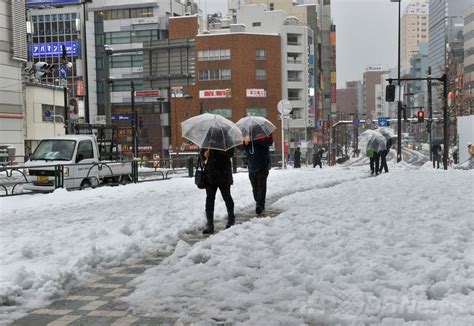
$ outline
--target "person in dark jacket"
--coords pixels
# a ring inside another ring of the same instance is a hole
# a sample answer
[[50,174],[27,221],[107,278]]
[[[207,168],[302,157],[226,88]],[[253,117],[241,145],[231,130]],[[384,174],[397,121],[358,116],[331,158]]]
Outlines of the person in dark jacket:
[[227,151],[222,151],[210,149],[201,149],[201,158],[205,163],[206,183],[206,203],[205,207],[207,223],[203,234],[210,234],[214,233],[214,215],[215,197],[218,189],[219,189],[226,206],[228,214],[228,219],[226,228],[228,228],[235,224],[234,205],[230,190],[233,183],[231,159],[234,154],[234,148]]
[[381,161],[380,167],[379,169],[379,173],[383,172],[381,171],[384,170],[386,174],[387,173],[389,172],[388,167],[386,160],[386,158],[389,152],[392,145],[392,140],[390,137],[387,141],[386,145],[386,149],[379,152],[380,157]]
[[315,151],[313,155],[313,168],[314,168],[318,165],[322,170],[322,156],[324,152],[324,150],[322,147],[319,151]]
[[300,147],[297,147],[294,154],[294,168],[301,168],[301,154]]
[[273,143],[273,137],[271,134],[268,136],[262,135],[262,137],[257,137],[257,139],[252,141],[244,140],[243,148],[245,151],[248,166],[249,176],[252,188],[253,196],[256,203],[256,208],[255,210],[257,214],[261,214],[265,209],[265,205],[267,185],[267,180],[271,166],[269,148]]
[[[435,168],[439,169],[440,166],[441,156],[442,149],[440,144],[433,144],[431,147],[432,156],[433,162],[433,168]],[[437,163],[437,167],[436,165]]]

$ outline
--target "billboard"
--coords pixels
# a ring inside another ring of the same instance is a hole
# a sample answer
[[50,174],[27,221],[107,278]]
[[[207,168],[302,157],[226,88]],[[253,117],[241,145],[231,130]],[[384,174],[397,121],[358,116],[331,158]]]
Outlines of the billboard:
[[67,4],[79,4],[82,2],[79,0],[26,0],[26,6],[30,7],[43,6],[59,6]]
[[29,44],[31,56],[33,57],[56,56],[62,56],[62,45],[66,46],[67,55],[80,55],[80,40],[75,41],[62,42],[46,43],[31,43]]

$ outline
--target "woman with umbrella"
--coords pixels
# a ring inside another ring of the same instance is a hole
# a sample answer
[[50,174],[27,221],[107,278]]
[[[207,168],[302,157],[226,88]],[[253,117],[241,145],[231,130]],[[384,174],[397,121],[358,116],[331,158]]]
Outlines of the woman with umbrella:
[[228,217],[226,228],[228,228],[235,224],[234,205],[230,189],[233,182],[231,163],[231,159],[234,154],[234,147],[242,144],[242,135],[238,127],[231,121],[221,116],[207,113],[182,121],[183,137],[190,140],[201,147],[200,155],[201,160],[205,162],[206,198],[205,210],[207,223],[203,234],[210,234],[214,233],[214,215],[215,199],[218,188],[219,189],[227,209]]
[[248,116],[238,120],[237,125],[243,133],[243,148],[246,154],[248,170],[254,199],[256,203],[255,214],[260,214],[265,210],[265,206],[267,185],[267,180],[271,166],[271,161],[269,152],[269,148],[273,143],[273,139],[272,132],[277,129],[270,121],[265,118],[256,116]]

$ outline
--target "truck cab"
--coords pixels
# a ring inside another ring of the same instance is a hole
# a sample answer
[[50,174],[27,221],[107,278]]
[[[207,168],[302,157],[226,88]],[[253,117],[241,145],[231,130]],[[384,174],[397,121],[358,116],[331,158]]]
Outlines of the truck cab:
[[67,189],[78,189],[98,185],[104,182],[111,181],[122,182],[131,180],[131,164],[126,162],[117,163],[100,160],[97,142],[94,136],[90,135],[67,135],[65,136],[43,139],[25,164],[26,169],[25,173],[28,183],[24,185],[24,189],[35,191],[49,192],[55,190],[55,167],[59,165],[64,166],[63,174],[64,176],[64,187]]

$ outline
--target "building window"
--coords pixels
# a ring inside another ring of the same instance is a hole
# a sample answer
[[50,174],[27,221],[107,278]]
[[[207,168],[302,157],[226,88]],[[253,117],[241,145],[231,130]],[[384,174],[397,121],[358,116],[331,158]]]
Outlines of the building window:
[[256,116],[267,117],[267,109],[265,108],[247,108],[246,111],[247,116]]
[[[55,118],[55,120],[60,123],[64,123],[64,108],[61,106],[56,106],[46,104],[42,104],[42,121],[45,122],[53,122]],[[63,119],[59,118],[62,117]]]
[[252,25],[254,27],[260,27],[261,26],[261,22],[253,22]]
[[231,70],[229,69],[204,69],[199,71],[199,81],[218,80],[230,80],[231,78]]
[[227,60],[231,58],[231,53],[230,49],[208,49],[210,50],[206,50],[198,51],[198,61],[202,61],[221,60]]
[[153,9],[151,6],[146,8],[128,9],[118,9],[102,11],[98,12],[95,16],[97,20],[108,20],[127,19],[134,18],[153,17]]
[[[297,89],[288,89],[288,100],[300,100],[300,91]],[[330,99],[330,94],[329,97]]]
[[226,118],[231,119],[232,117],[232,110],[228,108],[213,108],[215,109],[210,109],[210,113],[220,115]]
[[256,79],[259,80],[266,80],[266,69],[256,69]]
[[259,60],[265,60],[266,54],[266,50],[264,49],[256,49],[256,59]]
[[272,11],[274,10],[274,3],[270,3],[269,6],[269,10]]
[[125,68],[138,67],[142,67],[143,65],[143,55],[116,55],[118,56],[114,56],[110,57],[110,67],[113,68]]

